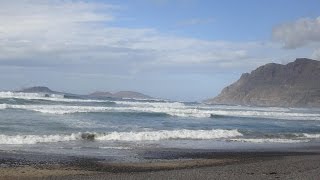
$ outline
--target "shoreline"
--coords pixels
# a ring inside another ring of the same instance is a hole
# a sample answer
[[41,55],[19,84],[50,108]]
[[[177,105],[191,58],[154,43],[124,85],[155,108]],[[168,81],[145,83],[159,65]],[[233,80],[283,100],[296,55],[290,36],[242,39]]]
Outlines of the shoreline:
[[[145,160],[140,162],[112,162],[105,159],[48,154],[31,153],[21,152],[4,152],[0,151],[0,180],[15,179],[147,179],[145,178],[154,179],[182,179],[194,179],[201,177],[206,179],[228,177],[232,179],[237,177],[261,179],[273,176],[283,179],[287,177],[295,178],[296,177],[320,177],[320,152],[281,152],[277,151],[263,152],[214,152],[207,150],[206,151],[169,149],[170,150],[145,152]],[[305,174],[311,170],[315,170],[314,172]]]

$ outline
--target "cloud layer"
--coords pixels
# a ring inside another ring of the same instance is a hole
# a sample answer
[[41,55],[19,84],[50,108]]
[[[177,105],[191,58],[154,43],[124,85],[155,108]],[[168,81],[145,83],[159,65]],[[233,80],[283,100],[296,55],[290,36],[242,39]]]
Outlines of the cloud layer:
[[37,0],[29,1],[25,0],[20,2],[7,1],[1,2],[0,19],[1,23],[0,28],[0,64],[6,65],[25,66],[46,66],[77,64],[107,64],[121,67],[126,65],[132,72],[136,72],[142,69],[163,66],[188,66],[208,64],[214,64],[214,66],[224,68],[234,66],[236,67],[253,58],[249,53],[253,49],[263,47],[259,42],[241,42],[209,41],[183,37],[173,36],[169,34],[164,34],[152,28],[139,29],[119,27],[112,26],[111,23],[119,20],[113,14],[114,11],[118,11],[120,7],[113,5],[97,3],[98,2],[64,1],[60,0],[50,1],[43,1]]
[[291,49],[300,47],[316,42],[320,42],[320,17],[318,17],[314,19],[308,18],[303,18],[296,21],[295,22],[287,23],[277,26],[273,29],[273,38],[277,41],[279,41],[284,44],[284,47],[287,48]]

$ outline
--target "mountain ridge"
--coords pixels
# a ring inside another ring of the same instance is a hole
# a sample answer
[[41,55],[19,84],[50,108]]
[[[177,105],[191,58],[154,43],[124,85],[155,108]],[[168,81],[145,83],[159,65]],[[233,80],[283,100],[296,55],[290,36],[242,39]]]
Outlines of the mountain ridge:
[[88,95],[90,97],[102,97],[119,98],[129,98],[146,99],[152,99],[152,97],[141,93],[140,92],[130,91],[120,91],[113,93],[109,92],[105,92],[97,91]]
[[320,61],[304,58],[297,58],[296,60],[285,65],[273,63],[269,63],[259,67],[251,72],[242,74],[239,80],[224,88],[219,95],[211,99],[206,100],[205,103],[212,104],[242,105],[257,106],[270,106],[293,107],[320,107]]
[[109,92],[97,91],[93,93],[86,95],[80,95],[64,92],[60,92],[52,90],[49,88],[45,86],[35,86],[31,87],[25,88],[14,92],[34,93],[56,94],[75,97],[84,97],[103,98],[108,98],[106,97],[115,98],[128,98],[147,99],[152,99],[152,97],[141,93],[140,92],[130,91],[120,91],[113,93]]
[[54,91],[49,88],[45,86],[34,86],[25,88],[22,89],[14,92],[34,93],[49,93],[55,94],[59,94],[63,93],[61,92]]

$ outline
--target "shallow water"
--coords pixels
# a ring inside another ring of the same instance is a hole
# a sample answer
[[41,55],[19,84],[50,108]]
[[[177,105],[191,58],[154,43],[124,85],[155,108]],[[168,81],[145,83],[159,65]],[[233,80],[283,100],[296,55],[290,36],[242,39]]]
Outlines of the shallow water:
[[259,107],[229,106],[217,105],[213,106],[197,103],[177,102],[162,100],[112,99],[90,99],[82,97],[76,98],[66,98],[61,95],[51,95],[47,98],[44,94],[26,93],[0,92],[0,150],[19,150],[37,152],[55,153],[92,156],[104,156],[120,158],[136,158],[137,150],[152,148],[185,148],[223,150],[250,149],[259,148],[264,149],[289,147],[305,147],[309,145],[319,144],[320,136],[320,109],[286,108],[271,107],[267,108]]

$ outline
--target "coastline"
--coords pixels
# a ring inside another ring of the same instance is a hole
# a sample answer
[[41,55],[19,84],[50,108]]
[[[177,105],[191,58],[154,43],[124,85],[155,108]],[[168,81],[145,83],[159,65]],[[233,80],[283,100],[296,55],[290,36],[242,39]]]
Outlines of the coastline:
[[277,179],[313,179],[320,176],[320,153],[314,149],[310,152],[277,151],[261,152],[248,151],[246,152],[217,152],[197,150],[182,150],[174,149],[170,150],[146,152],[146,160],[139,162],[112,162],[104,159],[48,154],[37,154],[21,152],[4,152],[0,151],[0,178],[5,180],[10,179]]

